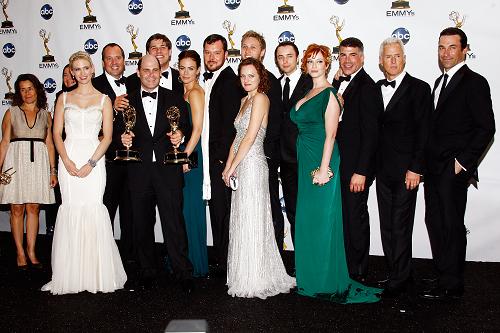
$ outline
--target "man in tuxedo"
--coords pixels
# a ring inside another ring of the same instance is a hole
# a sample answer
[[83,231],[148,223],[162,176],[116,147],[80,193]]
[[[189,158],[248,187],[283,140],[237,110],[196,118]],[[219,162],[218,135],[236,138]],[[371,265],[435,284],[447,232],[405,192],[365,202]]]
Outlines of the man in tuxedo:
[[377,156],[377,178],[376,185],[380,222],[380,228],[382,244],[388,269],[388,277],[381,297],[388,298],[394,298],[405,292],[407,288],[412,282],[412,270],[411,266],[412,252],[412,235],[418,187],[424,172],[424,151],[428,130],[428,123],[432,105],[430,87],[427,83],[412,76],[405,71],[406,57],[403,44],[399,38],[390,37],[383,41],[380,47],[379,63],[384,73],[385,79],[377,82],[382,95],[384,106],[384,112],[381,118]]
[[467,35],[459,28],[447,28],[440,33],[438,49],[439,64],[444,73],[435,81],[433,92],[434,109],[432,113],[429,137],[426,148],[426,169],[424,190],[426,206],[425,219],[430,241],[434,264],[438,274],[438,282],[436,287],[422,293],[423,298],[436,299],[462,297],[464,290],[464,269],[466,253],[466,231],[464,220],[469,182],[476,173],[481,158],[492,140],[495,130],[495,124],[489,85],[485,78],[470,69],[465,63],[467,51]]
[[[267,158],[269,173],[269,184],[270,200],[276,243],[281,254],[283,250],[284,236],[284,219],[281,207],[279,192],[279,174],[278,170],[280,161],[280,138],[281,116],[283,112],[283,104],[281,98],[281,88],[280,83],[274,75],[268,70],[266,71],[270,84],[269,91],[266,93],[270,101],[268,124],[264,144],[264,151]],[[247,58],[253,58],[262,62],[264,58],[266,50],[266,43],[264,37],[260,34],[251,30],[245,33],[242,37],[241,44],[241,51],[242,59]]]
[[226,186],[222,178],[222,173],[225,167],[230,148],[235,136],[234,120],[239,110],[243,91],[240,86],[238,77],[226,63],[227,55],[227,41],[222,35],[212,34],[205,38],[203,45],[203,53],[205,69],[204,80],[205,99],[203,128],[201,140],[203,159],[203,198],[209,201],[210,219],[216,258],[215,275],[224,275],[226,271],[229,236],[229,226],[231,195],[231,189]]
[[[169,66],[171,60],[172,50],[172,43],[168,37],[160,33],[156,33],[149,37],[146,43],[146,49],[147,53],[156,57],[160,63],[161,67],[161,71],[160,86],[167,89],[172,90],[176,93],[182,96],[184,92],[183,84],[179,80],[179,72],[175,69]],[[140,88],[140,80],[136,73],[135,73],[127,77],[127,91],[131,92]]]
[[[156,220],[156,214],[155,207],[158,207],[164,240],[175,276],[181,281],[182,290],[190,293],[193,287],[192,272],[192,266],[188,258],[188,248],[186,230],[182,211],[183,201],[183,174],[181,165],[164,165],[163,160],[165,153],[179,145],[183,136],[189,137],[190,128],[185,101],[178,95],[169,90],[159,86],[161,71],[159,62],[153,55],[146,55],[139,61],[137,74],[141,82],[141,88],[129,95],[130,105],[136,109],[136,125],[130,134],[121,134],[122,145],[129,146],[138,151],[141,163],[128,163],[129,182],[128,182],[132,200],[133,218],[137,257],[140,268],[140,285],[146,288],[150,286],[156,274],[157,262],[155,252],[155,244],[154,227]],[[179,130],[173,133],[165,115],[165,111],[172,107],[180,109]]]
[[295,215],[297,200],[298,183],[296,143],[298,132],[297,126],[291,120],[289,114],[292,108],[312,87],[312,80],[310,76],[302,73],[298,67],[298,61],[299,51],[297,47],[294,43],[286,41],[279,44],[275,50],[275,62],[279,70],[282,75],[279,79],[283,106],[281,116],[280,143],[280,175],[287,217],[290,224],[292,241],[294,241],[295,231]]
[[368,263],[370,239],[369,214],[367,205],[369,190],[374,178],[375,168],[375,155],[377,146],[379,119],[383,111],[383,104],[379,89],[363,68],[364,60],[364,49],[363,44],[359,39],[351,37],[344,40],[340,43],[339,61],[340,67],[333,85],[343,97],[344,103],[344,108],[338,128],[337,137],[341,159],[340,166],[340,172],[343,216],[344,238],[348,268],[351,278],[363,282],[366,278]]
[[106,163],[106,184],[103,201],[108,210],[113,225],[117,209],[119,208],[120,226],[120,250],[122,258],[126,262],[133,259],[133,252],[132,212],[130,194],[127,182],[128,177],[126,164],[114,162],[116,150],[124,149],[121,140],[121,135],[125,130],[121,112],[123,109],[119,100],[126,98],[125,78],[123,75],[125,68],[124,60],[125,58],[123,49],[117,43],[109,43],[102,49],[102,55],[103,73],[92,80],[94,87],[102,93],[107,95],[111,99],[115,112],[113,123],[113,132],[112,141],[105,155]]

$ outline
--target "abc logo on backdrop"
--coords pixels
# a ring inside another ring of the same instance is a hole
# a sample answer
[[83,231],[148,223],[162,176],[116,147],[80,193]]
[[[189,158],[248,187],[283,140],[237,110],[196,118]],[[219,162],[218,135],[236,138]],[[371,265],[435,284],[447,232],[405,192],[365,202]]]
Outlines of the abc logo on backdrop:
[[2,51],[4,56],[8,58],[12,58],[15,54],[16,50],[14,45],[11,43],[7,43],[3,46]]
[[232,10],[233,10],[239,7],[241,3],[241,0],[223,0],[226,7]]
[[51,5],[50,4],[46,4],[42,6],[40,10],[40,14],[43,19],[48,20],[53,16],[54,11]]
[[176,40],[175,44],[177,48],[179,51],[183,51],[189,49],[191,45],[191,41],[189,37],[185,35],[180,35]]
[[84,44],[84,49],[87,53],[92,54],[96,53],[98,49],[98,44],[96,40],[92,39],[88,39]]
[[51,78],[49,78],[45,80],[43,84],[44,88],[44,90],[48,93],[52,93],[55,91],[57,86],[55,80]]
[[336,3],[341,5],[345,4],[350,0],[334,0]]
[[393,37],[398,38],[406,45],[409,42],[410,38],[410,33],[406,28],[400,27],[393,31],[394,32],[390,35]]
[[143,8],[143,4],[141,0],[130,0],[130,2],[128,4],[128,11],[134,15],[136,15],[142,12]]
[[293,33],[289,31],[285,31],[280,34],[278,39],[278,43],[285,42],[295,42],[295,38]]

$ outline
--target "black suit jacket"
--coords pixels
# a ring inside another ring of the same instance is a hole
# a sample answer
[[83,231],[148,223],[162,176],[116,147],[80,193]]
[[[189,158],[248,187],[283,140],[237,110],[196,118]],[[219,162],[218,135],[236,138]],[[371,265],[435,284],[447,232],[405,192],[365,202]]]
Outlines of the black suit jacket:
[[[105,154],[106,160],[111,161],[115,158],[115,154],[116,150],[124,149],[123,145],[121,142],[121,134],[123,134],[125,130],[123,119],[121,113],[114,115],[112,141]],[[111,100],[112,106],[116,98],[116,95],[114,91],[106,77],[105,73],[102,74],[96,77],[92,81],[93,85],[96,89],[102,93],[107,95]]]
[[[432,109],[431,88],[426,82],[413,77],[407,72],[388,104],[381,118],[381,125],[377,155],[377,177],[396,180],[404,180],[407,170],[424,175],[424,152],[428,134],[429,118]],[[380,90],[383,80],[379,80],[377,84]]]
[[270,84],[269,90],[267,93],[270,103],[268,118],[268,124],[266,132],[266,136],[264,142],[264,149],[266,156],[278,161],[280,160],[280,150],[279,146],[281,122],[283,110],[282,93],[280,81],[270,72],[266,70]]
[[[302,74],[299,79],[290,97],[288,105],[283,104],[282,121],[280,142],[281,154],[281,158],[284,162],[291,163],[297,163],[296,143],[298,132],[297,126],[290,120],[290,112],[292,108],[312,87],[312,80],[310,76],[306,74]],[[278,79],[281,80],[283,76]]]
[[[153,135],[151,134],[144,111],[140,90],[135,91],[129,95],[129,103],[135,108],[137,113],[135,126],[132,130],[136,136],[133,139],[133,145],[131,149],[138,151],[142,162],[128,164],[130,188],[143,188],[144,172],[149,172],[152,163],[153,150],[156,158],[156,163],[163,164],[164,154],[173,149],[170,139],[165,134],[171,131],[171,127],[165,115],[166,110],[172,106],[177,106],[180,110],[179,128],[186,137],[186,142],[188,141],[191,133],[186,103],[180,96],[165,88],[159,87],[158,92],[157,110],[155,127]],[[167,165],[162,167],[164,179],[162,186],[170,188],[182,188],[183,184],[182,165]]]
[[[176,93],[181,95],[182,97],[184,94],[184,90],[183,85],[179,80],[179,73],[176,69],[172,68],[171,67],[172,79],[172,90]],[[141,85],[139,77],[138,78],[137,73],[132,73],[134,74],[129,75],[126,80],[127,92],[131,93],[141,88]]]
[[[495,124],[489,84],[485,78],[471,70],[465,65],[454,74],[448,83],[437,105],[432,113],[429,140],[426,148],[427,172],[434,174],[441,174],[446,166],[455,159],[471,174],[476,171],[480,158],[493,137],[495,130]],[[440,80],[438,77],[433,90],[433,97]]]
[[[339,145],[339,150],[341,159],[340,168],[340,177],[346,181],[351,179],[353,173],[364,175],[369,179],[374,176],[376,162],[375,157],[377,146],[380,116],[383,114],[383,103],[379,88],[363,68],[362,68],[351,81],[343,94],[344,106],[342,120],[339,124],[336,137]],[[340,82],[334,80],[333,85],[337,90],[340,86]]]
[[210,95],[209,106],[209,120],[210,124],[209,135],[209,151],[210,159],[215,159],[225,163],[228,156],[230,147],[234,139],[235,135],[234,121],[239,111],[241,99],[244,95],[243,90],[240,85],[238,77],[233,71],[231,67],[226,67],[219,75],[213,84]]

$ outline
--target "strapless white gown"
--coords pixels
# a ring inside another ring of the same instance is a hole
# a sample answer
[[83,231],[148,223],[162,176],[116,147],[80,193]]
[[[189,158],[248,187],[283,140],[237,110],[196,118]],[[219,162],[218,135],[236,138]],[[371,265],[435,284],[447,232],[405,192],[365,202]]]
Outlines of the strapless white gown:
[[[103,197],[106,181],[105,160],[101,158],[95,167],[87,177],[80,178],[69,175],[61,160],[59,160],[59,179],[62,199],[62,203],[58,211],[54,232],[52,251],[52,280],[42,287],[42,291],[49,291],[53,294],[65,294],[86,291],[93,293],[100,292],[112,292],[123,287],[127,279],[113,234],[110,218],[107,210],[103,203]],[[92,155],[99,143],[98,136],[102,122],[102,108],[105,96],[104,94],[100,104],[83,109],[73,104],[66,104],[66,92],[63,97],[65,116],[65,124],[66,138],[64,143],[68,156],[79,168],[85,164]]]

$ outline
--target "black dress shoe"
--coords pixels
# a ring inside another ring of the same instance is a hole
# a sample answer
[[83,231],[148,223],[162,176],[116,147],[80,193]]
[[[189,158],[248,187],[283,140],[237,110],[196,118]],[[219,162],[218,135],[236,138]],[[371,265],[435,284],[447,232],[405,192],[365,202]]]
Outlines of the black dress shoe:
[[184,293],[189,294],[191,294],[194,290],[195,287],[193,279],[184,279],[180,281],[181,289]]
[[133,279],[129,280],[127,280],[125,284],[123,289],[127,291],[132,291],[132,292],[137,290],[138,288],[138,284],[137,280]]
[[419,296],[425,299],[435,300],[454,299],[458,299],[462,297],[464,292],[464,291],[463,287],[459,288],[450,289],[446,289],[441,287],[437,287],[430,290],[420,293]]
[[423,278],[421,279],[421,283],[426,286],[431,286],[433,288],[437,286],[439,280],[436,278],[430,277],[432,278]]
[[379,288],[386,289],[386,287],[388,283],[389,279],[387,277],[386,279],[380,280],[379,279],[376,283],[376,286]]

